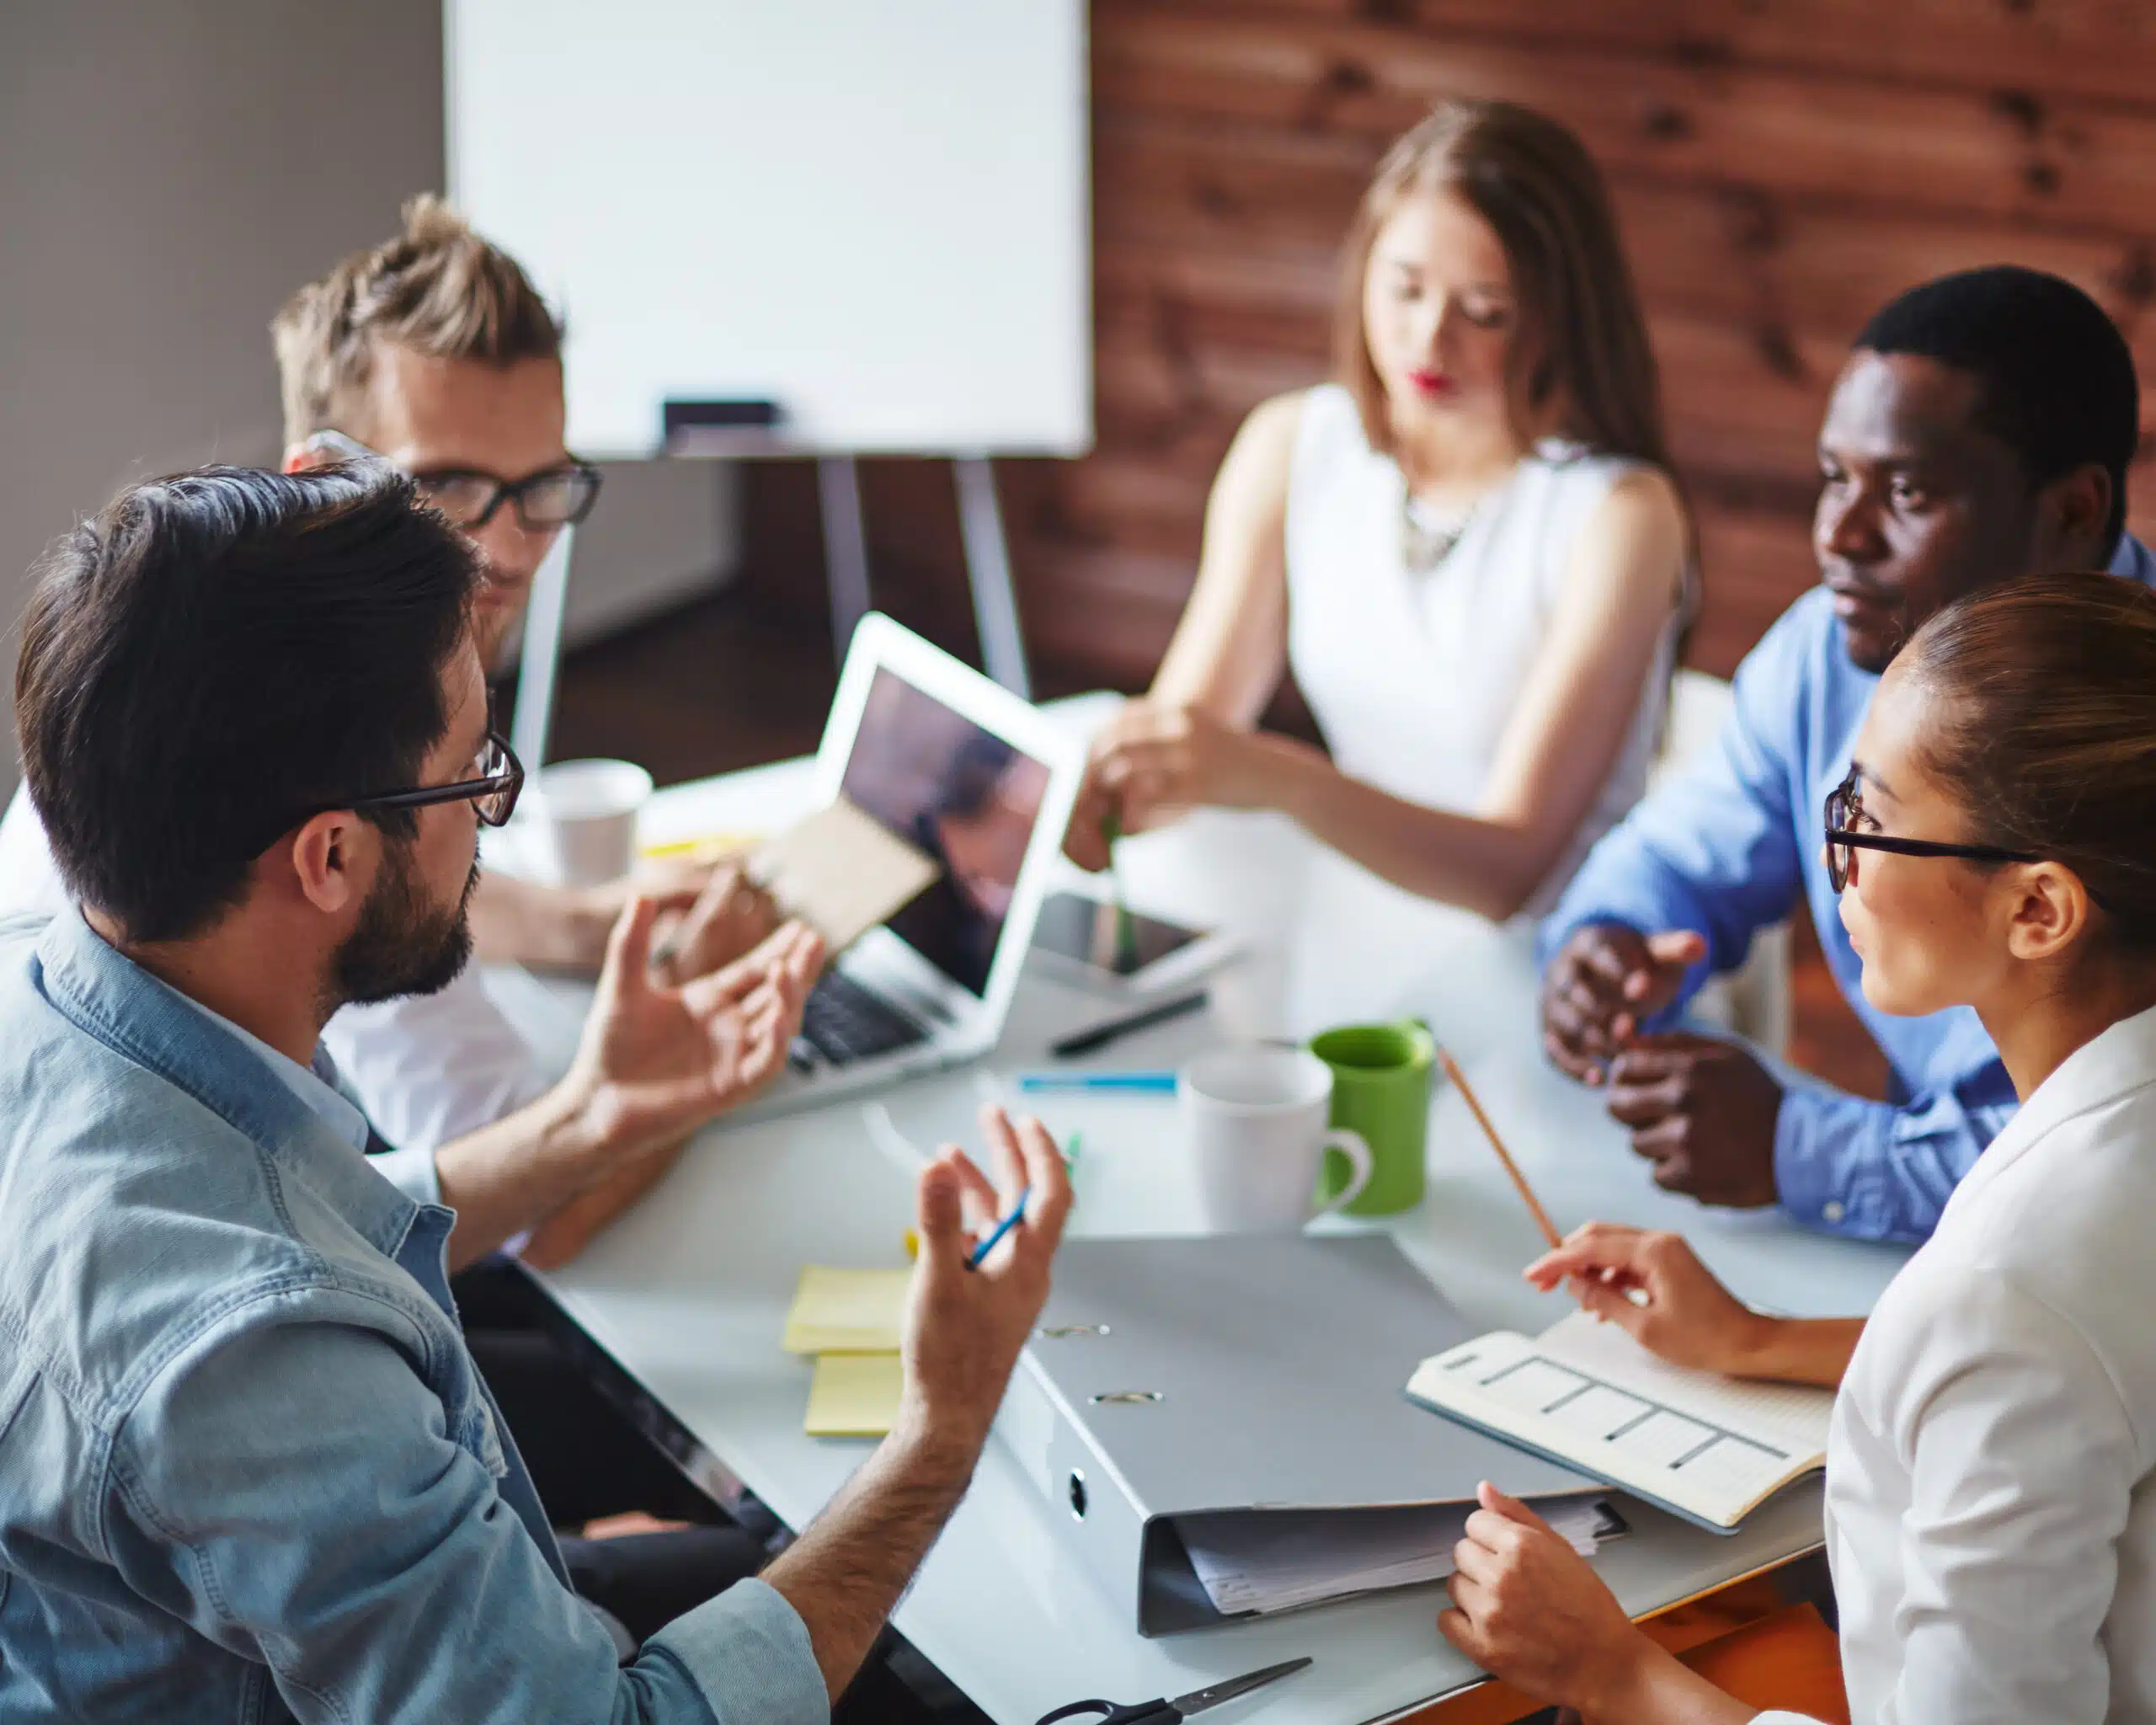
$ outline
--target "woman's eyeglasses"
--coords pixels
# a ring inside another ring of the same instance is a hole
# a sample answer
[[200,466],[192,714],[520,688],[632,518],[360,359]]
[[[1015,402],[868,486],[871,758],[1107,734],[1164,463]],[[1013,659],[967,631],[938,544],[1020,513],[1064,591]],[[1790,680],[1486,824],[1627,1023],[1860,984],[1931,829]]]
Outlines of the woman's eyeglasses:
[[1825,857],[1830,885],[1839,895],[1856,875],[1854,852],[1864,849],[1915,857],[1951,857],[1982,862],[2024,862],[2039,860],[2033,853],[1979,846],[1939,842],[1857,831],[1854,824],[1863,815],[1860,776],[1854,766],[1844,780],[1824,800]]

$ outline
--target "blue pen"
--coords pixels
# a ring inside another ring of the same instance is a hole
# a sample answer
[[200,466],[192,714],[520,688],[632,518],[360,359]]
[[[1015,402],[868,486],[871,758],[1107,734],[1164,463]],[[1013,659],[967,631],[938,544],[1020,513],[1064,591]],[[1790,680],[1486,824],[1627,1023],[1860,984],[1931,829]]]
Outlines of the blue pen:
[[1018,1091],[1031,1093],[1085,1092],[1164,1095],[1176,1092],[1177,1080],[1176,1072],[1161,1071],[1134,1071],[1022,1074],[1015,1080]]
[[1026,1204],[1030,1195],[1030,1186],[1021,1193],[1011,1213],[1000,1222],[989,1236],[982,1241],[965,1262],[965,1268],[970,1271],[977,1269],[992,1250],[1022,1219]]

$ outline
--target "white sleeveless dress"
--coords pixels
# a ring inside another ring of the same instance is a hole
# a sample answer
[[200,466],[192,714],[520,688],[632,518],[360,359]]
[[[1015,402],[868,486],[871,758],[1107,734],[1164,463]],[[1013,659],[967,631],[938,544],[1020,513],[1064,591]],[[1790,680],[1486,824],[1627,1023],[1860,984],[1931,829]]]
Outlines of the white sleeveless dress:
[[[1405,480],[1394,461],[1369,447],[1353,398],[1337,385],[1311,390],[1301,415],[1291,462],[1285,522],[1289,665],[1340,770],[1402,799],[1469,815],[1479,813],[1498,748],[1560,597],[1576,538],[1619,479],[1640,463],[1546,441],[1478,505],[1452,551],[1427,574],[1409,572],[1400,544]],[[1674,604],[1614,767],[1570,844],[1526,907],[1534,916],[1550,907],[1593,844],[1625,814],[1643,793],[1664,714],[1681,611]]]

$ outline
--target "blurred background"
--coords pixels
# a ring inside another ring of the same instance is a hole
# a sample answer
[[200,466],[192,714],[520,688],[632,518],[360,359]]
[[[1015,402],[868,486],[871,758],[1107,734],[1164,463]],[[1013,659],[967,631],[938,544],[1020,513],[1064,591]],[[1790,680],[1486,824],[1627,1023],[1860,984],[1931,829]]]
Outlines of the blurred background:
[[[2068,275],[2107,306],[2156,378],[2156,8],[2137,0],[1096,0],[1090,14],[1095,448],[1081,459],[997,462],[1022,622],[1039,693],[1145,683],[1190,587],[1207,485],[1235,424],[1257,399],[1325,375],[1339,237],[1380,149],[1445,90],[1520,99],[1574,126],[1610,179],[1660,358],[1675,449],[1698,515],[1707,597],[1691,660],[1723,676],[1814,574],[1807,542],[1816,427],[1849,336],[1894,291],[1944,270],[2015,259]],[[442,25],[439,0],[321,8],[261,0],[5,0],[0,27],[0,614],[12,617],[40,547],[132,475],[212,460],[271,462],[280,440],[267,320],[292,288],[394,228],[401,200],[444,181]],[[666,782],[813,747],[833,683],[814,476],[807,462],[618,463],[577,551],[555,751],[638,758]],[[947,465],[889,457],[864,461],[861,478],[876,602],[966,657],[977,654]],[[2156,479],[2143,453],[2132,520],[2156,531]],[[1289,690],[1275,719],[1304,724]]]

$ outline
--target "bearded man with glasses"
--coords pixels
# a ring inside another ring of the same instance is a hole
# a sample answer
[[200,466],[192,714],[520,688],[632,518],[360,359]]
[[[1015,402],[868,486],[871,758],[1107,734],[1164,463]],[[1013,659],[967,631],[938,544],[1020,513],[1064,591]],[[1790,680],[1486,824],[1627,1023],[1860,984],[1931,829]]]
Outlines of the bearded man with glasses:
[[[577,1583],[640,1635],[762,1560],[759,1540],[728,1522],[548,1338],[544,1304],[515,1267],[490,1254],[525,1236],[533,1261],[558,1262],[664,1174],[686,1137],[723,1109],[748,1099],[776,1068],[752,1064],[728,1087],[680,1092],[678,1106],[627,1114],[589,1062],[552,1085],[462,956],[598,971],[632,894],[649,900],[659,925],[650,981],[667,988],[714,975],[744,1003],[771,978],[771,1036],[783,1055],[822,955],[805,929],[778,927],[771,905],[735,870],[673,868],[591,889],[558,890],[490,873],[470,884],[456,921],[462,948],[432,943],[437,964],[388,986],[415,962],[408,950],[383,952],[392,924],[419,912],[394,854],[380,897],[339,959],[347,1004],[326,1025],[323,1045],[375,1129],[373,1166],[414,1200],[456,1212],[448,1251],[466,1329],[557,1526],[573,1530],[631,1514],[698,1525],[563,1545]],[[468,622],[479,665],[490,672],[520,622],[537,570],[562,528],[584,519],[598,498],[600,475],[567,451],[561,327],[518,264],[432,196],[410,203],[397,237],[350,257],[294,296],[271,326],[281,380],[288,474],[338,465],[396,471],[454,527],[476,558]],[[0,822],[0,912],[69,913],[77,896],[62,880],[29,785]],[[626,979],[612,973],[600,985],[607,1057],[623,1071],[663,1071],[683,1056],[666,1021]],[[383,820],[411,817],[403,788],[376,786]],[[510,774],[506,760],[474,764],[473,779]],[[506,814],[507,787],[478,798]]]
[[[921,1172],[902,1405],[886,1439],[801,1537],[772,1562],[684,1573],[669,1599],[641,1590],[642,1626],[622,1634],[556,1538],[522,1446],[466,1340],[446,1274],[467,1220],[398,1190],[370,1167],[371,1126],[319,1042],[326,1022],[352,1004],[442,986],[467,958],[478,826],[509,818],[521,773],[496,735],[470,627],[476,559],[405,478],[371,461],[294,475],[215,467],[133,487],[58,542],[27,606],[15,692],[25,772],[72,901],[60,915],[0,927],[0,1719],[225,1725],[232,1721],[903,1721],[903,1708],[854,1683],[895,1604],[966,1488],[1042,1300],[1070,1194],[1062,1157],[1038,1124],[985,1114],[999,1181],[947,1150]],[[591,1093],[642,1134],[676,1132],[779,1065],[788,996],[805,979],[775,953],[745,970],[668,984],[648,964],[656,905],[634,896],[615,930],[568,1094]],[[969,1237],[1006,1211],[1016,1223],[989,1252]]]

